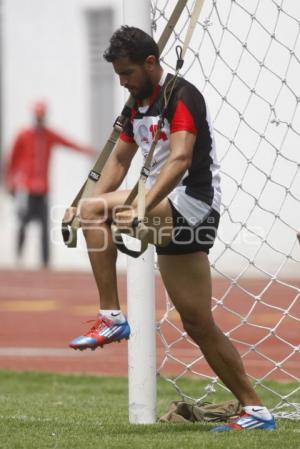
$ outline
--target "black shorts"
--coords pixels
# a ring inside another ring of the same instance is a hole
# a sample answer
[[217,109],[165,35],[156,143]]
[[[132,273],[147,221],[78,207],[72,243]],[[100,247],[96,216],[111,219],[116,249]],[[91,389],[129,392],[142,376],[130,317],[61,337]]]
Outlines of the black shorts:
[[208,254],[214,243],[217,233],[219,222],[220,214],[212,208],[207,216],[203,220],[201,223],[193,227],[187,221],[176,209],[170,200],[169,201],[172,210],[173,226],[172,238],[169,244],[165,246],[156,246],[156,251],[158,255],[174,255],[187,254],[195,252],[202,251]]

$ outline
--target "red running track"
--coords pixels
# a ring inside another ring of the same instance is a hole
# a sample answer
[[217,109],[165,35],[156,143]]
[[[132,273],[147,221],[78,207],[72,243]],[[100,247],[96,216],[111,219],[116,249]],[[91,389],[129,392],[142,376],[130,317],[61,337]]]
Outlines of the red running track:
[[[95,318],[98,308],[98,298],[92,275],[83,272],[27,271],[2,270],[0,274],[0,369],[28,370],[79,373],[91,373],[113,375],[127,375],[127,343],[113,344],[93,352],[89,350],[82,352],[70,350],[67,345],[72,338],[86,331],[89,325],[86,321]],[[235,327],[240,327],[229,335],[245,343],[236,344],[241,353],[247,353],[244,359],[247,371],[250,375],[277,379],[294,380],[300,377],[300,318],[299,281],[289,280],[287,284],[293,284],[293,288],[274,282],[261,297],[262,301],[256,302],[238,286],[234,286],[227,294],[222,307],[218,306],[214,313],[218,325],[226,332]],[[164,373],[178,374],[185,369],[181,362],[188,364],[200,355],[199,350],[185,339],[181,339],[170,350],[171,357],[164,369]],[[159,321],[166,310],[164,290],[158,276],[156,280],[157,318]],[[240,286],[257,295],[267,286],[268,280],[247,279],[241,282]],[[226,280],[214,279],[213,297],[221,299],[231,284]],[[181,334],[166,322],[161,328],[167,343],[173,342]],[[126,310],[125,300],[126,284],[125,276],[120,275],[118,280],[122,306]],[[192,365],[190,371],[211,374],[204,360],[200,360]],[[166,354],[158,336],[157,343],[158,365]],[[250,351],[249,345],[256,345],[277,325],[274,336],[270,336]],[[173,321],[176,327],[180,327],[180,322],[176,313],[172,312]],[[283,315],[279,308],[286,309],[294,302],[287,315]],[[247,324],[241,325],[241,321],[248,313]],[[276,369],[273,360],[279,363]],[[227,309],[233,310],[235,314],[230,313]]]

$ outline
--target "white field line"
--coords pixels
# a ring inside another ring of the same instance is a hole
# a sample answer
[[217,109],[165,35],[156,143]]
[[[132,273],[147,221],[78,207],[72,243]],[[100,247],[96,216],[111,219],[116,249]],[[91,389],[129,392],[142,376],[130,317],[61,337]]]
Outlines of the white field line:
[[12,297],[16,299],[22,299],[23,297],[38,298],[47,295],[47,296],[51,295],[60,296],[66,293],[72,293],[72,286],[64,287],[51,287],[47,286],[43,287],[29,287],[20,286],[22,287],[12,286],[6,286],[4,287],[0,287],[0,296],[3,298]]
[[[65,358],[82,357],[83,354],[92,356],[94,352],[89,350],[86,350],[82,352],[66,348],[54,348],[46,347],[48,348],[26,347],[0,347],[0,357],[33,357],[40,358],[38,357],[59,358]],[[200,356],[200,352],[196,349],[192,350],[182,348],[175,351],[171,354],[177,358],[184,357],[182,358],[196,357]],[[245,362],[248,367],[263,367],[269,363],[266,361],[253,359]],[[299,368],[299,362],[287,361],[283,366],[285,369],[290,368]],[[161,357],[165,354],[164,349],[157,347],[157,355]],[[119,354],[117,352],[115,357],[119,358]],[[188,364],[192,363],[192,361],[188,359]],[[172,362],[171,358],[170,362]]]
[[46,348],[24,347],[0,347],[0,357],[65,357],[73,357],[79,355],[79,351],[77,351],[65,348]]

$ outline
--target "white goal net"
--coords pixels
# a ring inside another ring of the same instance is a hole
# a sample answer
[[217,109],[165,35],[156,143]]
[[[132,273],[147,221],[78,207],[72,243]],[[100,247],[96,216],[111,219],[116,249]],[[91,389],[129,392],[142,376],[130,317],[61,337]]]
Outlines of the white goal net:
[[[258,390],[267,390],[272,398],[271,406],[276,416],[300,420],[300,283],[299,278],[300,246],[295,236],[300,226],[300,2],[293,0],[205,0],[203,9],[192,38],[181,74],[196,85],[206,98],[213,121],[219,158],[221,164],[223,199],[219,236],[210,256],[213,273],[213,305],[216,321],[236,345],[242,355],[247,372]],[[166,297],[157,325],[159,336],[164,348],[160,355],[159,374],[170,381],[182,397],[192,400],[203,399],[218,388],[226,389],[208,368],[199,349],[184,333],[172,305]],[[173,73],[176,63],[175,46],[183,43],[193,2],[189,1],[162,55],[163,65]],[[176,0],[152,0],[153,36],[158,39],[175,5]],[[185,376],[196,376],[207,381],[206,387],[196,399],[188,396],[180,383]]]

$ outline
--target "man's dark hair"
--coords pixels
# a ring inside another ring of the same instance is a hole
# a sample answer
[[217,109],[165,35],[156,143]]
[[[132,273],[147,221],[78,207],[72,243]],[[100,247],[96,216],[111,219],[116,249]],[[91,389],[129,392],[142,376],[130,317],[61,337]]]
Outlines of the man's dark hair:
[[152,37],[139,28],[127,26],[123,26],[113,34],[110,40],[110,46],[104,53],[104,57],[106,61],[111,62],[123,57],[127,57],[134,63],[142,64],[149,55],[154,55],[159,63],[159,51],[158,46]]

